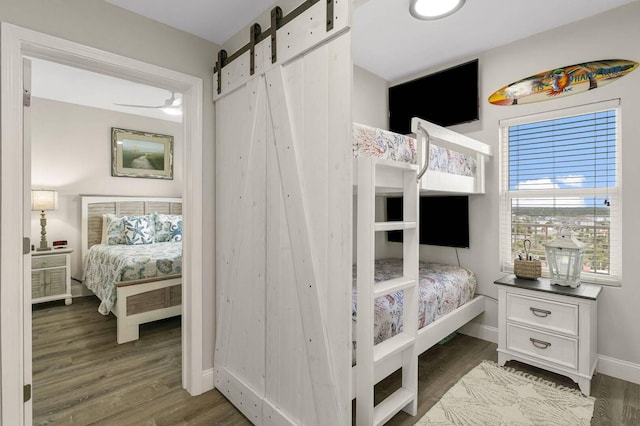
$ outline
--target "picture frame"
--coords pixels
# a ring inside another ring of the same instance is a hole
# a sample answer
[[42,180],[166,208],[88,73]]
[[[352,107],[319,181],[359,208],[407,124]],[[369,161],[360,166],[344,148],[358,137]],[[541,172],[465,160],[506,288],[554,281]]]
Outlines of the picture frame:
[[111,129],[112,159],[111,175],[115,177],[133,177],[138,178],[173,179],[173,136],[112,127]]

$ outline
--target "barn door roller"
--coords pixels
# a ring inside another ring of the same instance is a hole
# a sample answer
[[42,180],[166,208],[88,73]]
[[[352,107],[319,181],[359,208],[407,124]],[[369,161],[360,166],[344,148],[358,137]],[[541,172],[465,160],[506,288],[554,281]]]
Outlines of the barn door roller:
[[[292,21],[320,0],[306,0],[288,14],[284,15],[282,9],[277,6],[271,10],[271,25],[269,29],[263,32],[259,24],[255,23],[250,27],[249,42],[235,52],[230,57],[224,49],[218,51],[218,58],[214,71],[217,75],[217,93],[221,95],[222,85],[222,69],[246,52],[250,51],[250,75],[255,74],[255,46],[267,37],[271,37],[271,63],[277,62],[277,40],[276,31]],[[334,26],[334,0],[325,0],[327,5],[326,22],[326,32],[332,30]]]

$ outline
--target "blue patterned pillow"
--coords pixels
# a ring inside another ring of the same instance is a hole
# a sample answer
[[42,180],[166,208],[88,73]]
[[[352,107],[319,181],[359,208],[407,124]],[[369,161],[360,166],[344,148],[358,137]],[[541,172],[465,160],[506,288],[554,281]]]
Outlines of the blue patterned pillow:
[[182,242],[182,230],[183,224],[181,215],[170,215],[158,213],[154,213],[155,231],[155,242]]
[[126,244],[126,241],[124,225],[124,217],[111,214],[103,214],[103,221],[102,244],[115,245]]
[[155,228],[153,218],[150,216],[129,216],[124,218],[124,223],[126,243],[128,245],[149,244],[154,242],[155,232]]

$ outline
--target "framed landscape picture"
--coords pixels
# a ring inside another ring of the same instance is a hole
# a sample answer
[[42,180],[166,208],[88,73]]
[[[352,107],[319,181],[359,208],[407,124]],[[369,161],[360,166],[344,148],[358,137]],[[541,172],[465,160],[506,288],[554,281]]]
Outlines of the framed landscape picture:
[[173,179],[173,136],[144,132],[113,127],[111,131],[112,149],[112,176],[121,177],[133,177],[167,179]]

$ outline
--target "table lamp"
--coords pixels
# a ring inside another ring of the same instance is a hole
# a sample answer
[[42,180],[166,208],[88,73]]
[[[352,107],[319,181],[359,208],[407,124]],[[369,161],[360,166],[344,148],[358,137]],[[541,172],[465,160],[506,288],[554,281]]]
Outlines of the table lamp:
[[40,245],[37,249],[37,251],[42,251],[51,250],[46,239],[46,219],[45,210],[56,210],[58,207],[58,193],[54,190],[31,190],[31,199],[32,211],[41,211],[40,221],[41,229],[41,236]]

